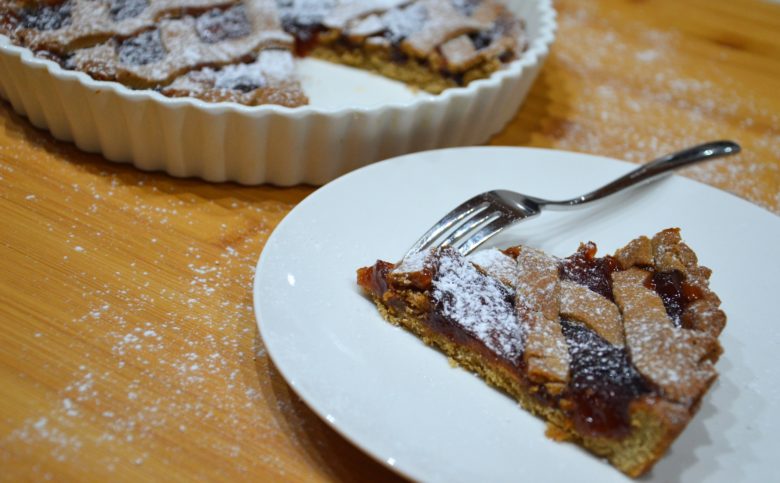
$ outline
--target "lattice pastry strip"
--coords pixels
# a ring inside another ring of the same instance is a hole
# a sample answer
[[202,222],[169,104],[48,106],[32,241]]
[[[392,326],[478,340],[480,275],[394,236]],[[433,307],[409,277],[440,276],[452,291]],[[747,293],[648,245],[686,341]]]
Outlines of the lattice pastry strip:
[[381,14],[389,10],[399,8],[414,2],[411,0],[377,0],[369,2],[358,0],[346,0],[337,4],[333,8],[323,19],[323,25],[329,28],[347,30],[349,24],[373,14]]
[[174,97],[194,97],[210,102],[228,101],[249,105],[274,104],[293,107],[309,102],[294,75],[294,63],[292,55],[288,50],[268,49],[260,52],[256,60],[247,64],[232,64],[219,69],[206,68],[191,72],[178,78],[171,84],[161,90],[163,94]]
[[549,393],[556,394],[562,391],[568,381],[570,359],[566,342],[561,330],[559,314],[560,302],[560,283],[558,266],[556,260],[540,251],[531,249],[523,249],[517,257],[517,276],[515,280],[515,302],[518,318],[527,328],[527,339],[524,353],[529,379],[545,384]]
[[84,70],[99,78],[113,78],[132,87],[155,87],[167,85],[177,77],[190,71],[207,67],[215,68],[229,64],[253,61],[259,51],[270,48],[290,49],[293,39],[281,30],[274,0],[247,0],[226,10],[215,9],[197,17],[188,17],[161,20],[158,29],[144,31],[137,35],[121,42],[115,42],[76,52],[69,61],[69,66]]
[[145,0],[68,0],[59,4],[44,8],[34,14],[27,14],[22,10],[22,23],[31,23],[30,28],[23,28],[18,34],[32,49],[41,49],[60,54],[101,43],[113,37],[125,38],[134,35],[144,30],[153,28],[157,20],[163,16],[174,13],[178,15],[199,12],[212,8],[229,6],[238,0],[155,0],[150,3]]
[[484,25],[493,25],[489,31],[481,31],[475,35],[461,35],[446,41],[440,47],[440,52],[446,66],[450,71],[462,72],[482,62],[511,51],[526,42],[522,38],[523,30],[518,22],[514,21],[512,15],[504,6],[490,2],[479,5],[470,17]]
[[420,0],[426,11],[426,20],[423,27],[412,34],[402,42],[401,47],[406,53],[419,57],[425,57],[429,55],[440,45],[448,40],[467,33],[477,32],[490,26],[464,15],[448,2],[441,2],[433,0]]

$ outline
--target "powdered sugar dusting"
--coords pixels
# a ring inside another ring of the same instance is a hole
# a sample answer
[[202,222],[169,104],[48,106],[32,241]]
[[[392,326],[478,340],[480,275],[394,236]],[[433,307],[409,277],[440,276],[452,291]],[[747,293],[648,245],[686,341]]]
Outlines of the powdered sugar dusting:
[[478,266],[487,273],[492,276],[513,286],[517,276],[517,265],[514,259],[494,248],[480,250],[473,253],[467,259]]
[[278,0],[279,12],[283,23],[295,21],[303,25],[312,25],[321,23],[324,19],[333,9],[338,2],[335,0]]
[[[759,83],[745,81],[751,75],[772,75],[767,72],[742,72],[740,65],[750,64],[743,56],[760,54],[724,48],[717,49],[698,36],[686,30],[675,31],[673,25],[651,24],[654,19],[640,18],[641,1],[622,9],[619,14],[598,2],[563,0],[555,4],[559,14],[559,35],[551,55],[519,119],[532,131],[531,144],[602,155],[635,162],[643,162],[672,151],[710,140],[734,138],[744,149],[738,156],[694,166],[683,171],[684,175],[736,194],[780,214],[780,164],[780,111],[770,89],[757,89]],[[510,129],[493,140],[496,145],[517,144],[517,130]]]
[[[286,81],[294,74],[294,68],[292,56],[289,52],[281,50],[265,50],[259,55],[256,62],[249,64],[235,64],[229,65],[215,73],[215,88],[222,89],[234,89],[240,85],[253,85],[258,87]],[[215,72],[210,69],[204,69],[204,72]]]
[[559,383],[568,381],[570,358],[567,345],[559,323],[559,304],[560,290],[558,262],[555,258],[535,249],[523,247],[517,258],[518,272],[515,299],[519,319],[528,327],[528,340],[524,356],[529,364],[528,370],[530,378]]
[[[383,27],[384,31],[382,34],[389,42],[395,43],[399,43],[413,33],[419,30],[425,23],[427,19],[427,11],[421,3],[416,2],[406,6],[401,6],[387,10],[379,15],[378,20]],[[326,23],[336,25],[345,23],[345,20],[340,18],[337,17],[332,19],[326,19]]]
[[[0,149],[0,170],[4,177],[0,206],[21,206],[35,221],[28,231],[3,230],[0,246],[23,250],[30,260],[22,281],[15,278],[19,271],[0,259],[0,282],[24,294],[37,294],[48,319],[19,318],[11,344],[5,335],[2,344],[18,363],[6,376],[25,389],[25,400],[0,431],[0,464],[5,479],[43,479],[64,475],[110,479],[117,475],[140,480],[151,471],[168,471],[185,479],[223,479],[262,474],[281,479],[291,469],[282,462],[300,459],[308,446],[340,444],[286,386],[269,361],[257,331],[252,308],[251,288],[255,262],[272,229],[290,209],[297,189],[284,192],[233,187],[221,191],[211,185],[142,173],[123,166],[106,165],[19,123],[13,135],[33,138],[24,152]],[[42,200],[56,199],[62,208],[55,214],[37,209]],[[192,463],[215,458],[224,463],[212,466]],[[115,236],[118,226],[134,237]],[[0,121],[0,129],[7,129],[10,114]],[[39,201],[27,200],[32,185]],[[307,472],[319,472],[317,463]],[[308,191],[299,189],[298,200]]]
[[560,324],[565,335],[571,360],[571,373],[570,392],[579,399],[578,403],[602,409],[578,412],[580,424],[596,426],[618,422],[629,426],[627,407],[633,399],[643,393],[649,392],[649,388],[641,376],[630,362],[626,350],[610,344],[579,323],[563,319]]
[[560,303],[560,313],[562,317],[572,319],[584,324],[614,346],[624,346],[624,339],[622,319],[617,306],[608,299],[585,286],[566,280],[561,282]]
[[[558,313],[557,301],[559,290],[558,263],[556,259],[539,250],[524,246],[517,260],[517,267],[518,275],[516,296],[518,305],[522,305],[534,311],[544,311],[546,318],[551,319],[556,318]],[[549,306],[550,302],[554,302],[553,306]]]
[[614,273],[614,295],[623,315],[626,341],[633,362],[640,373],[659,387],[662,394],[669,399],[688,405],[693,404],[716,376],[712,361],[706,357],[718,348],[718,340],[708,334],[674,327],[659,296],[643,285],[647,273],[639,269],[630,270]]
[[422,250],[406,256],[394,270],[402,273],[419,271],[423,270],[426,260],[432,251],[429,250]]
[[481,274],[476,267],[452,250],[445,250],[439,253],[438,262],[432,295],[434,301],[448,320],[459,325],[500,356],[511,361],[517,361],[522,353],[525,334],[515,314],[511,291],[495,279]]
[[372,13],[381,12],[400,7],[411,2],[408,0],[373,0],[369,2],[361,1],[341,1],[322,21],[328,27],[344,29],[350,21],[363,18]]
[[[632,360],[641,373],[660,387],[664,395],[673,400],[688,404],[692,404],[693,398],[700,395],[703,388],[717,376],[712,361],[700,360],[706,349],[706,344],[701,341],[703,336],[695,332],[670,326],[662,326],[649,320],[637,322],[626,322],[626,332],[627,344],[631,350]],[[701,343],[705,348],[697,348]]]

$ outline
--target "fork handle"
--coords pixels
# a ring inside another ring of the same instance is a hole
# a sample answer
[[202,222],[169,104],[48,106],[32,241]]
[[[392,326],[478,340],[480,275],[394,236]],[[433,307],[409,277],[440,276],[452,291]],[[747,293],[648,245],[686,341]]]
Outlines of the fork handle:
[[669,175],[673,170],[692,165],[699,162],[739,153],[741,149],[737,143],[730,141],[723,140],[702,144],[667,155],[647,163],[619,178],[591,192],[569,200],[559,201],[550,201],[539,203],[543,206],[552,209],[558,208],[563,209],[583,204],[601,199],[630,187],[639,185],[653,181],[665,175]]

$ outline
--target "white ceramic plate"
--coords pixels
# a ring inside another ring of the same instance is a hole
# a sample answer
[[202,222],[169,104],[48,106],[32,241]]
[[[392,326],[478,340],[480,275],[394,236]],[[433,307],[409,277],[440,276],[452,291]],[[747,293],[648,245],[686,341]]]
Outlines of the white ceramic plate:
[[[445,357],[406,332],[383,321],[370,301],[361,294],[355,282],[355,270],[378,259],[395,260],[442,214],[472,195],[489,189],[506,188],[544,197],[563,198],[579,195],[631,169],[630,164],[609,159],[566,152],[517,148],[463,148],[413,154],[363,168],[326,185],[298,205],[273,232],[258,263],[253,296],[260,330],[269,354],[286,380],[314,411],[355,444],[406,476],[427,481],[627,481],[620,472],[573,445],[553,442],[544,436],[544,424],[518,407],[516,403],[466,371],[450,367]],[[776,252],[780,238],[780,218],[734,196],[682,177],[673,177],[593,207],[570,213],[546,213],[501,235],[494,245],[528,244],[564,257],[574,251],[580,241],[595,240],[602,253],[609,253],[636,236],[675,226],[681,227],[684,239],[697,251],[701,263],[714,269],[711,286],[721,297],[730,321],[720,339],[726,351],[716,366],[721,374],[693,421],[651,473],[649,481],[772,481],[776,476],[775,463],[780,450],[780,378],[777,370],[780,326],[777,322],[777,278],[780,266]]]

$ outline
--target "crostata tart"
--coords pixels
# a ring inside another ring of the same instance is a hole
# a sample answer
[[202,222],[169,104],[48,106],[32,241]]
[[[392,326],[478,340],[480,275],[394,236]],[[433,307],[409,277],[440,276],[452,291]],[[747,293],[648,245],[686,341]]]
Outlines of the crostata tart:
[[679,229],[667,229],[650,238],[638,237],[610,256],[597,257],[594,243],[583,244],[571,257],[560,259],[526,246],[487,250],[466,258],[450,247],[437,249],[395,264],[381,261],[357,271],[357,281],[388,321],[408,329],[430,345],[436,347],[460,365],[518,400],[523,407],[547,421],[549,437],[576,442],[632,477],[644,474],[655,464],[696,413],[703,396],[717,376],[714,366],[722,351],[718,337],[727,322],[718,298],[709,288],[710,269],[699,265],[695,254],[680,238]]
[[68,69],[80,70],[99,80],[116,81],[135,89],[154,89],[168,96],[188,96],[210,101],[231,101],[249,105],[275,104],[293,107],[308,103],[294,70],[294,56],[308,55],[369,70],[433,93],[486,77],[518,57],[524,47],[521,21],[497,0],[0,0],[0,33]]

